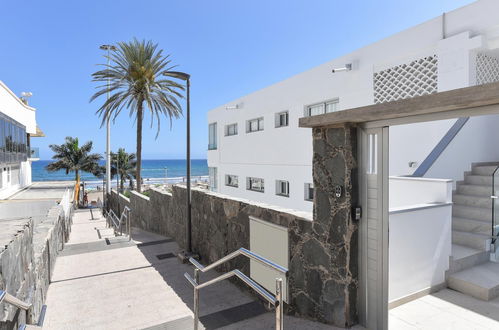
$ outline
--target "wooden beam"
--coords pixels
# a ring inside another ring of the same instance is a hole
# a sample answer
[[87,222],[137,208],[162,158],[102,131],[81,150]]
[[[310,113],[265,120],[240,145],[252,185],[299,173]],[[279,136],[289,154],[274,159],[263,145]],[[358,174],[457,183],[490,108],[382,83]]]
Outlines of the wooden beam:
[[470,111],[474,108],[499,104],[499,82],[476,86],[468,87],[422,96],[397,101],[354,108],[321,115],[300,118],[299,123],[299,127],[319,127],[340,125],[346,123],[364,123],[374,121],[389,120],[413,116],[442,113],[456,110],[469,109]]

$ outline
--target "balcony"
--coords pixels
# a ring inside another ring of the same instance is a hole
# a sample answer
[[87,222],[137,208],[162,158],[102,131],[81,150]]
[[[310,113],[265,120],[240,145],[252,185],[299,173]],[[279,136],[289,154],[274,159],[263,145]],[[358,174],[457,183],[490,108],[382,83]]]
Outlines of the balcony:
[[39,147],[28,147],[27,152],[27,158],[30,160],[38,160],[40,159],[39,154]]

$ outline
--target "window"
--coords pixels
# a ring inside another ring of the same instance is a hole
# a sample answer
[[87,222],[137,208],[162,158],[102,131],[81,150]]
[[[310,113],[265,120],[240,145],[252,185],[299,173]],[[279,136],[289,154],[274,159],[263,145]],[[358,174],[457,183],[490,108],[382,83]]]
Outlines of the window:
[[338,105],[339,101],[339,99],[332,100],[312,105],[307,106],[305,109],[305,116],[313,116],[338,111]]
[[275,128],[288,126],[289,122],[289,115],[288,111],[286,111],[282,112],[276,113],[275,118]]
[[280,180],[276,180],[276,195],[282,196],[289,197],[289,182],[287,181]]
[[312,183],[305,183],[304,199],[307,201],[313,201],[314,195],[314,187]]
[[247,177],[247,190],[250,190],[260,192],[264,192],[264,179],[261,178]]
[[208,168],[209,172],[209,187],[210,191],[217,191],[217,168],[215,167],[210,167]]
[[238,128],[237,123],[233,123],[235,124],[226,125],[225,128],[225,136],[230,136],[237,135],[238,133]]
[[217,123],[212,123],[210,124],[209,125],[209,141],[208,150],[213,150],[217,149]]
[[235,187],[237,188],[238,186],[238,176],[234,175],[229,175],[228,173],[225,177],[225,184],[226,186]]
[[246,129],[247,133],[259,131],[263,131],[264,127],[264,118],[262,117],[246,121]]

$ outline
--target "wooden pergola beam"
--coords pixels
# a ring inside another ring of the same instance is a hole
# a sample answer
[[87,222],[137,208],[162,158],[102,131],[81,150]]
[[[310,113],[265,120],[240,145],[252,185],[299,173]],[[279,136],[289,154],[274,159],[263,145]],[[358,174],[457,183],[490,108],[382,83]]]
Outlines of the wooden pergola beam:
[[299,123],[299,127],[314,127],[337,126],[347,123],[362,123],[386,120],[390,120],[407,117],[441,113],[465,109],[475,108],[494,105],[499,105],[499,82],[476,86],[468,87],[422,96],[396,101],[360,107],[319,115],[300,118]]

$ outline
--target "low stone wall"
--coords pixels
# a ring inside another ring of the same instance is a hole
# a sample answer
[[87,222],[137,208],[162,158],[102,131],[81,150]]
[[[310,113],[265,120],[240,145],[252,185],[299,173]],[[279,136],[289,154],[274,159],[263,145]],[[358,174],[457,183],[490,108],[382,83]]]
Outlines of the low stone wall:
[[[289,304],[286,309],[287,313],[339,326],[347,326],[351,324],[350,316],[345,312],[345,292],[343,283],[338,284],[347,274],[341,273],[345,268],[334,268],[335,262],[344,263],[347,257],[338,237],[334,232],[335,228],[328,228],[325,222],[314,224],[311,214],[276,208],[263,204],[254,204],[248,200],[238,199],[200,189],[192,189],[192,250],[199,254],[204,264],[211,263],[242,247],[249,248],[250,242],[249,216],[251,216],[288,228],[289,256]],[[185,247],[186,189],[181,186],[173,186],[172,194],[152,188],[149,198],[135,192],[131,194],[129,203],[132,209],[132,223],[139,228],[174,238],[183,249]],[[249,276],[249,262],[247,258],[235,258],[230,262],[222,265],[218,270],[224,272],[237,268]],[[125,196],[112,192],[110,204],[114,208]]]
[[[60,205],[51,208],[44,220],[34,227],[32,219],[9,220],[8,224],[2,222],[2,228],[11,233],[10,238],[2,237],[9,242],[0,248],[0,288],[24,301],[29,302],[33,305],[28,317],[32,320],[37,320],[44,302],[57,256],[62,249],[69,236],[71,224],[71,214],[66,214]],[[14,329],[26,321],[25,313],[4,302],[0,307],[0,329]]]

